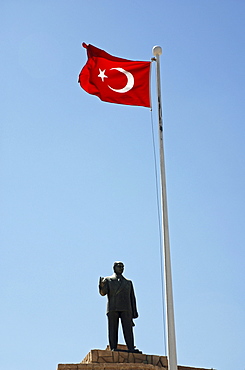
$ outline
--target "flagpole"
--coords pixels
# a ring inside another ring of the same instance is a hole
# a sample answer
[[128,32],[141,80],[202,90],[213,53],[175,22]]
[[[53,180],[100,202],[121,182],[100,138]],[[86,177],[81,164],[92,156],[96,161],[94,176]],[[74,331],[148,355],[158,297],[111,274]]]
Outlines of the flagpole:
[[159,122],[159,135],[160,157],[161,188],[162,208],[162,216],[163,238],[164,261],[165,269],[165,283],[166,305],[167,336],[168,342],[168,370],[177,370],[177,355],[176,344],[175,331],[174,314],[173,295],[172,282],[171,267],[170,248],[167,205],[166,182],[164,151],[163,128],[162,114],[161,97],[160,70],[160,56],[162,53],[162,48],[159,46],[154,46],[152,50],[154,57],[155,55],[156,65],[157,93],[158,116]]

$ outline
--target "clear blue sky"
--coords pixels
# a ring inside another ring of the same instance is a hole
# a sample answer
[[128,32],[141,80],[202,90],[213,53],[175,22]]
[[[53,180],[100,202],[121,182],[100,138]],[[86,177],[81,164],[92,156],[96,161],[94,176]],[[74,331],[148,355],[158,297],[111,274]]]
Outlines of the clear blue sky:
[[[99,295],[97,287],[99,276],[111,275],[114,260],[122,260],[125,264],[125,276],[134,282],[140,316],[136,321],[135,334],[136,346],[147,354],[164,354],[159,243],[150,110],[146,108],[106,104],[83,91],[77,83],[78,74],[86,61],[86,53],[80,42],[90,43],[116,56],[136,60],[150,60],[153,46],[159,44],[163,49],[161,60],[162,95],[164,115],[166,165],[178,360],[178,364],[222,370],[245,370],[244,344],[245,330],[244,260],[245,186],[245,123],[245,71],[245,3],[241,0],[165,0],[103,1],[99,0],[47,1],[2,0],[0,6],[0,31],[1,45],[0,78],[1,84],[0,141],[0,245],[1,249],[0,362],[3,370],[55,370],[58,363],[78,363],[93,348],[105,348],[107,344],[106,298]],[[155,77],[153,72],[152,87],[154,128],[157,126],[155,99]]]

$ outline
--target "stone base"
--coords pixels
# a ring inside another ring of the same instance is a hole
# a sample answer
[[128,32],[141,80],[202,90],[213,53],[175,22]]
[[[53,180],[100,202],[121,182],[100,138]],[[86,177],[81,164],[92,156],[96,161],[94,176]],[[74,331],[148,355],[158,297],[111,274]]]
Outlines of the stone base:
[[[166,356],[149,355],[140,353],[133,353],[127,352],[127,346],[123,345],[118,345],[119,351],[111,351],[107,345],[106,350],[102,350],[96,349],[90,351],[86,356],[81,363],[75,364],[59,364],[57,370],[168,370],[168,361]],[[181,366],[178,366],[178,370],[205,370],[205,369]]]

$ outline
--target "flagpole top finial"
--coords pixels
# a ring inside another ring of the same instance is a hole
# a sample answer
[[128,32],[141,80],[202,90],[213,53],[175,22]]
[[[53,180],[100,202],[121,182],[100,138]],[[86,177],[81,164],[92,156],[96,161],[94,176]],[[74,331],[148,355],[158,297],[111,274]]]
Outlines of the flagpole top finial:
[[152,52],[154,56],[161,55],[162,53],[162,48],[159,46],[154,46],[152,50]]

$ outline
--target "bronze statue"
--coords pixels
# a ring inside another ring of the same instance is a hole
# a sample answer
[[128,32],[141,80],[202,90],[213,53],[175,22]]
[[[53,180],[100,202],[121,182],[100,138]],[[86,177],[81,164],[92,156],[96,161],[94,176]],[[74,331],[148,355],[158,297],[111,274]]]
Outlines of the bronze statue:
[[132,281],[125,278],[122,274],[124,270],[124,266],[122,262],[115,262],[113,267],[114,273],[113,275],[105,278],[100,277],[99,286],[99,291],[102,296],[107,295],[108,301],[107,306],[108,328],[110,350],[117,350],[118,338],[118,333],[119,317],[121,320],[124,338],[129,351],[132,352],[140,352],[135,349],[134,343],[133,330],[134,323],[133,322],[133,318],[137,318],[138,314],[136,306],[136,301]]

